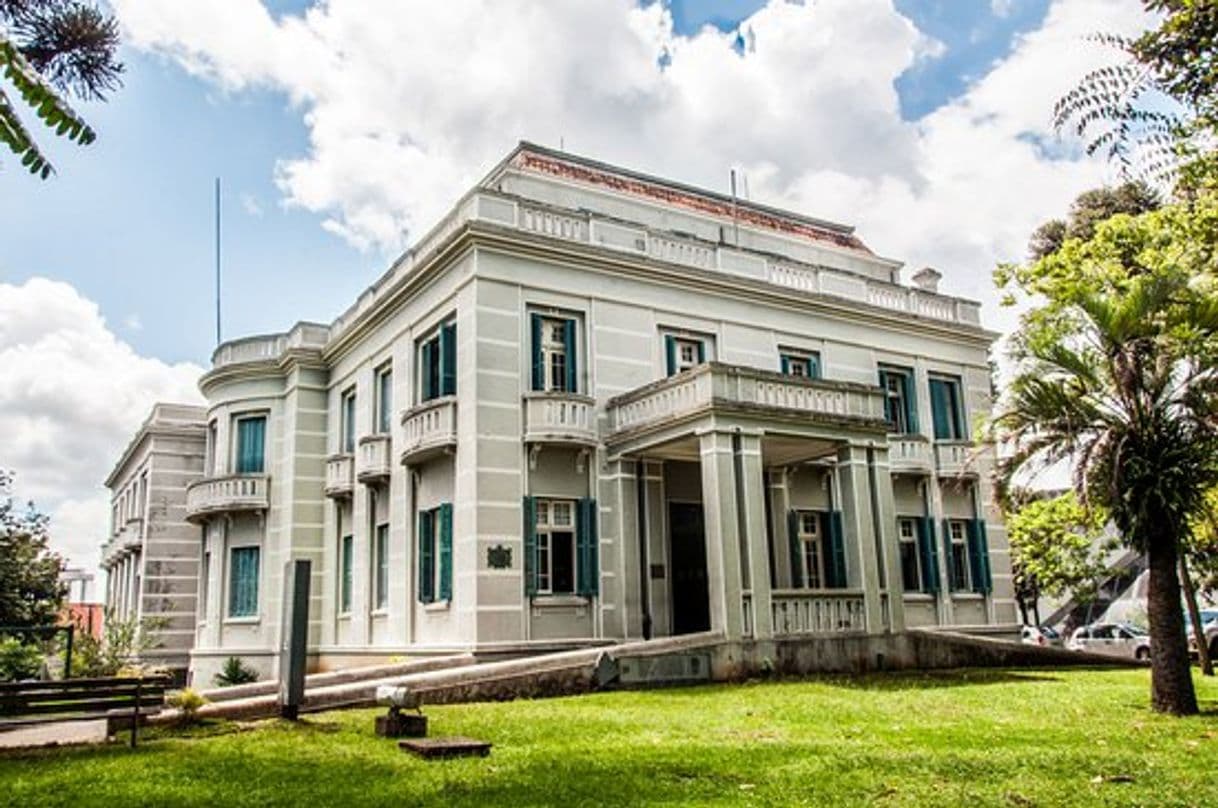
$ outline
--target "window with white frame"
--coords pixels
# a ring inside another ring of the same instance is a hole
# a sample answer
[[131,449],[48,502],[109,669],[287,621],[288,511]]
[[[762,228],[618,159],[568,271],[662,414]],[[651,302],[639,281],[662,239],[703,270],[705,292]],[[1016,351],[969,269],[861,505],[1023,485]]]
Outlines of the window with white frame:
[[389,564],[388,560],[389,546],[388,548],[389,528],[387,522],[377,525],[375,533],[374,559],[375,567],[375,604],[378,611],[386,609],[388,605]]
[[805,575],[805,587],[812,589],[819,589],[825,586],[824,549],[820,513],[815,511],[800,511],[798,515],[798,538],[803,560],[803,567]]
[[783,351],[780,355],[780,362],[781,372],[785,375],[802,378],[820,379],[820,362],[818,354],[792,351]]
[[342,392],[341,401],[341,452],[346,453],[354,453],[356,434],[355,426],[356,408],[356,393],[354,387]]
[[536,504],[536,547],[537,569],[536,574],[537,590],[538,594],[573,594],[576,588],[575,527],[575,502],[571,500],[553,500],[537,499]]
[[531,384],[532,390],[552,392],[577,392],[576,357],[576,321],[572,319],[535,313],[531,317],[533,333],[533,363]]
[[922,585],[916,519],[908,517],[899,517],[898,522],[898,532],[903,590],[909,592],[921,591]]
[[970,589],[970,583],[967,536],[967,524],[965,520],[948,520],[948,535],[951,563],[951,588],[955,591],[966,591]]
[[902,374],[890,372],[882,373],[882,381],[886,401],[885,409],[889,422],[891,431],[900,434],[905,434],[909,432],[908,413],[908,402],[907,377]]

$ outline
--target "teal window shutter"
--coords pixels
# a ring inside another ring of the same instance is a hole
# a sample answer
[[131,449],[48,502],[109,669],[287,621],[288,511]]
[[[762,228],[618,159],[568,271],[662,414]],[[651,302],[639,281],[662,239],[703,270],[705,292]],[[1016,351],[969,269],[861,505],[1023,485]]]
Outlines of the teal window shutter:
[[420,347],[421,374],[421,401],[427,401],[436,397],[437,393],[435,386],[435,354],[434,349],[437,344],[436,340],[429,340]]
[[578,377],[576,339],[576,324],[574,320],[569,319],[564,322],[564,349],[566,361],[566,391],[573,393],[578,392]]
[[848,584],[843,529],[842,515],[839,510],[830,511],[826,516],[829,545],[827,572],[827,583],[830,588],[845,588]]
[[376,584],[376,605],[378,609],[384,609],[388,602],[388,524],[377,525],[375,542]]
[[790,375],[790,357],[784,354],[780,354],[780,372],[784,375]]
[[697,341],[697,360],[699,364],[705,363],[706,360],[705,341]]
[[229,617],[248,617],[257,615],[258,604],[259,558],[260,551],[258,547],[237,547],[230,550]]
[[456,323],[448,323],[441,327],[439,344],[440,362],[440,395],[456,395]]
[[385,370],[379,376],[379,417],[378,432],[383,433],[391,432],[392,404],[392,370]]
[[935,378],[930,378],[929,383],[932,411],[934,437],[938,440],[948,440],[954,438],[950,408],[949,385],[947,381]]
[[985,525],[983,521],[976,519],[968,521],[969,556],[970,572],[972,578],[974,591],[983,594],[987,594],[991,591],[992,585],[988,553],[988,544],[985,534]]
[[964,440],[967,436],[964,414],[963,398],[960,383],[956,381],[949,386],[949,392],[951,400],[951,410],[953,417],[953,426],[955,427],[957,439]]
[[351,611],[352,593],[353,561],[353,536],[348,535],[341,538],[341,573],[340,596],[340,612],[345,613]]
[[534,497],[524,495],[522,503],[522,523],[524,579],[526,596],[531,597],[537,594],[537,575],[538,571],[536,529],[536,509]]
[[530,317],[531,345],[531,389],[535,391],[541,391],[545,389],[545,371],[542,348],[543,336],[543,320],[540,314],[534,313]]
[[588,597],[596,596],[599,591],[598,537],[597,524],[596,500],[592,498],[582,498],[578,504],[577,543],[577,594]]
[[237,474],[256,474],[264,472],[265,417],[251,417],[238,420],[238,451]]
[[438,508],[439,526],[439,599],[443,601],[451,600],[452,595],[452,579],[453,575],[452,562],[452,503],[444,503]]
[[792,588],[803,588],[804,584],[803,567],[803,556],[801,549],[799,535],[799,512],[793,509],[787,512],[787,527],[790,557],[790,564]]
[[907,433],[912,434],[920,432],[918,417],[916,391],[913,372],[902,373],[902,387],[907,419]]
[[942,521],[943,541],[944,555],[948,576],[948,591],[955,591],[956,587],[953,545],[951,541],[950,524],[949,520],[945,519]]
[[821,374],[820,361],[819,354],[812,354],[808,359],[809,378],[816,379],[821,379]]
[[419,601],[426,604],[434,601],[434,552],[433,513],[429,511],[419,511],[418,518],[418,596]]
[[940,590],[940,581],[933,520],[926,517],[921,517],[916,520],[917,536],[921,566],[921,582],[923,591],[932,594],[937,594]]
[[676,338],[672,335],[665,335],[666,369],[666,376],[673,376],[677,371],[677,353]]

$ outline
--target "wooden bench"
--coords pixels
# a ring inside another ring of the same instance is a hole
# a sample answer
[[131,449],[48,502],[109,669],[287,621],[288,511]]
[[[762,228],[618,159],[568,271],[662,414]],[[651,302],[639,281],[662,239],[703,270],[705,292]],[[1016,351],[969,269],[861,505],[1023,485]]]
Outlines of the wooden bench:
[[131,746],[135,746],[141,717],[159,712],[163,706],[165,693],[172,681],[166,676],[139,678],[97,678],[36,682],[0,683],[0,729],[53,722],[107,719],[107,734],[113,734],[110,729],[130,724]]

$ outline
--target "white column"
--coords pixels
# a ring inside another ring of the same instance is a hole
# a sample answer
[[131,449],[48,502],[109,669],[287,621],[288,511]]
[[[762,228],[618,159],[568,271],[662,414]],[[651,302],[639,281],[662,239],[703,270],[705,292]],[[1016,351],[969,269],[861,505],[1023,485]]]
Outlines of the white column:
[[699,434],[703,503],[707,551],[708,583],[711,631],[723,632],[728,639],[738,639],[743,635],[741,568],[734,462],[731,434],[711,431]]
[[882,631],[882,618],[880,600],[879,563],[876,557],[869,476],[865,446],[850,444],[841,447],[838,452],[841,509],[844,533],[843,540],[851,551],[847,557],[857,559],[857,570],[848,571],[847,580],[863,589],[867,629],[870,634]]
[[752,601],[753,636],[757,639],[769,639],[772,635],[771,584],[768,541],[765,514],[765,499],[768,494],[762,455],[762,442],[760,434],[745,434],[740,437],[741,501],[737,504],[744,510],[741,522],[745,527],[748,558],[747,563]]
[[896,522],[896,509],[891,474],[888,463],[888,446],[886,442],[872,448],[876,511],[878,523],[874,526],[879,533],[882,550],[889,610],[889,629],[894,632],[904,631],[904,604],[899,541]]

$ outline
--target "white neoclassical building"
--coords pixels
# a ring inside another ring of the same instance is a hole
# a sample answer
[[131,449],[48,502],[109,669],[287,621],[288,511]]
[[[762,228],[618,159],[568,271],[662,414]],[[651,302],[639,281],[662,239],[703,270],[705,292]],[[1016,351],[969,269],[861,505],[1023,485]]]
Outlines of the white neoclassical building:
[[149,639],[153,646],[143,655],[149,663],[169,668],[180,675],[187,673],[194,639],[197,610],[196,594],[200,579],[199,530],[186,521],[186,487],[202,477],[205,440],[206,409],[194,406],[160,403],[154,406],[104,482],[111,494],[110,530],[102,548],[102,566],[106,573],[104,603],[109,619],[133,620],[154,627]]
[[232,654],[270,673],[278,640],[284,563],[299,557],[313,560],[311,655],[316,668],[335,668],[398,657],[470,650],[484,655],[513,654],[624,639],[712,631],[731,639],[898,632],[905,626],[943,625],[1004,634],[1015,625],[1007,542],[990,497],[991,447],[974,443],[974,430],[991,405],[987,350],[995,335],[981,328],[978,304],[939,293],[933,269],[901,283],[902,264],[873,254],[850,228],[522,143],[335,321],[222,343],[200,385],[208,402],[205,475],[187,490],[187,515],[197,526],[200,595],[191,669],[206,680]]

